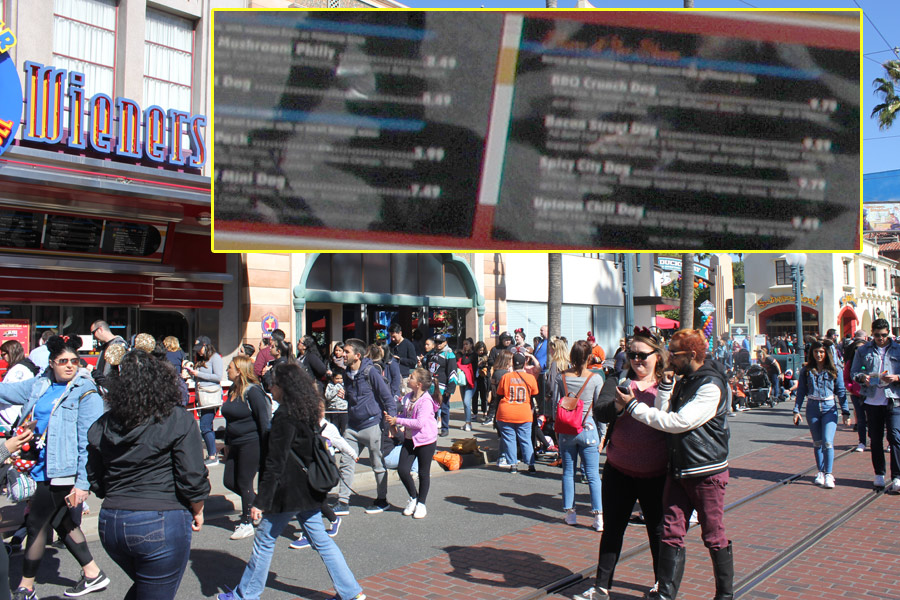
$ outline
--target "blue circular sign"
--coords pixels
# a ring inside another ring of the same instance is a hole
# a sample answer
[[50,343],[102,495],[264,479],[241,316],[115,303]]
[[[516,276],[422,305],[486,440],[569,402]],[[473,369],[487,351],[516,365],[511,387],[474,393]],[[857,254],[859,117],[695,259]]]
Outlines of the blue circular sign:
[[2,53],[0,57],[0,156],[4,152],[14,139],[20,124],[22,114],[23,100],[22,88],[14,62],[8,53]]

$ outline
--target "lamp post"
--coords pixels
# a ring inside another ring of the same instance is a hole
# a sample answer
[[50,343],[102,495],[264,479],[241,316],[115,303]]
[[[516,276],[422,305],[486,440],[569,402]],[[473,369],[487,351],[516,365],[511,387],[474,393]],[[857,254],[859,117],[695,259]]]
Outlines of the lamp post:
[[785,255],[785,259],[787,263],[791,268],[791,273],[795,297],[797,338],[798,342],[795,351],[798,356],[796,366],[798,367],[803,361],[803,349],[805,348],[802,324],[802,312],[801,303],[803,288],[804,268],[806,264],[807,258],[806,254],[800,253],[790,253]]
[[633,273],[632,268],[636,268],[637,272],[641,270],[640,254],[623,253],[614,255],[614,266],[617,270],[621,263],[623,269],[622,284],[624,302],[625,324],[624,338],[628,339],[633,335],[634,323],[634,294]]

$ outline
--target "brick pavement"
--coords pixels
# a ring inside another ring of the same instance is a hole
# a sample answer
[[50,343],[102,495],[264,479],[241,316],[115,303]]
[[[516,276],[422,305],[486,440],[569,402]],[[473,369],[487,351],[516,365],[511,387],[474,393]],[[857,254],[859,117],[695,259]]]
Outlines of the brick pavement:
[[[361,583],[371,599],[510,599],[527,598],[551,582],[561,580],[596,564],[599,534],[589,529],[588,516],[583,516],[578,527],[565,526],[562,522],[543,523],[468,547],[443,547],[443,553],[428,559],[363,579]],[[836,463],[837,490],[822,490],[813,486],[809,476],[741,506],[728,513],[726,523],[729,535],[735,541],[736,579],[740,580],[804,536],[813,531],[837,512],[871,492],[871,464],[869,452],[850,454]],[[731,479],[726,494],[726,503],[734,502],[814,465],[808,432],[803,431],[801,436],[744,456],[731,463]],[[709,557],[699,538],[699,529],[693,528],[688,537],[688,563],[682,589],[682,598],[710,598],[713,594]],[[653,581],[648,554],[643,553],[619,565],[613,598],[640,598]],[[623,553],[644,543],[646,536],[642,527],[630,527],[626,536]],[[836,438],[837,452],[856,446],[855,433],[841,429]],[[585,582],[551,598],[567,598],[589,585]]]

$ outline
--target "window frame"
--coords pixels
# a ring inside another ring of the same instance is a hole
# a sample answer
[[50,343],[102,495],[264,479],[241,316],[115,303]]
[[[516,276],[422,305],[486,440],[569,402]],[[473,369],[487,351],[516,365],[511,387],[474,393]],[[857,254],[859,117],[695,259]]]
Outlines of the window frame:
[[786,260],[782,259],[777,259],[775,262],[775,277],[776,285],[793,285],[793,279],[790,265],[788,265]]
[[[116,96],[117,73],[118,37],[118,14],[120,6],[118,0],[115,3],[114,28],[111,30],[107,28],[89,23],[85,21],[62,15],[56,12],[55,1],[53,15],[54,21],[58,18],[78,23],[104,31],[113,32],[113,63],[111,67],[103,64],[74,57],[57,52],[51,47],[51,56],[59,56],[68,60],[74,60],[90,64],[104,68],[111,68],[112,72],[112,89],[109,94],[112,99]],[[68,111],[70,107],[66,106],[64,110]],[[55,46],[55,41],[50,46]]]
[[[185,110],[192,115],[194,111],[195,92],[196,46],[197,21],[178,16],[167,12],[158,8],[147,6],[145,14],[145,23],[148,16],[151,11],[178,18],[191,23],[191,41],[190,48],[191,66],[190,68],[191,78],[189,86],[189,105]],[[144,49],[146,54],[146,48],[148,44],[158,47],[172,50],[178,52],[184,52],[184,50],[156,42],[147,39],[146,25],[145,27],[144,38]],[[143,71],[142,76],[142,84],[145,79],[150,79],[181,87],[185,87],[181,83],[152,76]],[[149,107],[150,103],[147,98],[143,98],[144,103]],[[163,107],[166,110],[176,107],[168,106]]]

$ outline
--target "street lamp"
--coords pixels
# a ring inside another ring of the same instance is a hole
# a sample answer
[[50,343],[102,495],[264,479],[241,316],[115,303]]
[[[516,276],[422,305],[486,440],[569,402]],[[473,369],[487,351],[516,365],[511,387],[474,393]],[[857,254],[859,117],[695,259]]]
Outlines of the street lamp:
[[796,318],[797,338],[798,342],[795,351],[799,356],[797,365],[802,364],[803,360],[803,349],[805,348],[802,324],[802,313],[801,302],[803,289],[804,268],[808,259],[805,253],[790,253],[785,255],[785,259],[787,263],[791,268],[791,274],[795,297]]

